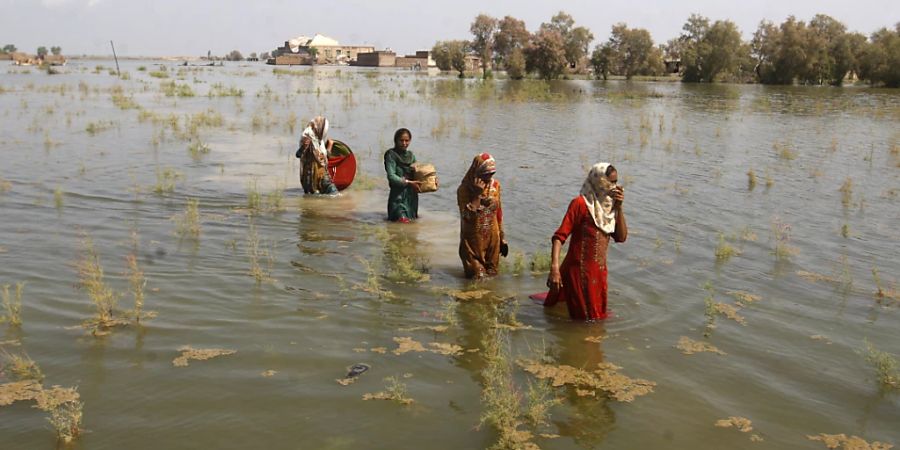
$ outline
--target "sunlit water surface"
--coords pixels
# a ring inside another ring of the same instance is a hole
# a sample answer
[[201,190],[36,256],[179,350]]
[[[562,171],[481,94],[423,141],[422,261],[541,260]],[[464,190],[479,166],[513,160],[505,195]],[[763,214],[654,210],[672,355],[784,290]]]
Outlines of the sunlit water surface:
[[[395,336],[481,349],[498,312],[531,328],[508,331],[511,359],[546,353],[558,364],[590,368],[603,360],[621,366],[624,374],[657,382],[655,392],[628,402],[576,396],[571,388],[558,388],[548,425],[524,430],[561,436],[532,439],[542,448],[811,448],[825,448],[805,436],[842,433],[900,445],[900,394],[880,389],[875,372],[865,361],[866,340],[880,350],[900,355],[900,300],[876,297],[875,268],[884,291],[896,295],[900,230],[900,92],[866,89],[568,81],[549,84],[469,81],[411,72],[322,67],[281,74],[259,64],[183,68],[167,64],[168,79],[151,77],[159,61],[124,61],[125,81],[109,74],[109,61],[73,61],[57,75],[9,66],[0,77],[0,233],[0,284],[25,283],[21,328],[0,325],[0,341],[8,352],[25,352],[41,366],[49,385],[77,386],[84,402],[84,433],[74,448],[312,448],[325,449],[402,448],[456,449],[489,447],[498,437],[491,425],[480,425],[483,358],[478,350],[451,357],[434,353],[393,354]],[[629,240],[610,249],[610,305],[615,317],[600,324],[569,323],[564,306],[549,312],[527,298],[545,287],[546,271],[531,275],[532,255],[543,253],[591,163],[612,161],[625,185]],[[503,188],[504,225],[513,254],[499,277],[475,286],[464,280],[457,252],[459,227],[454,192],[474,154],[485,151],[495,155]],[[78,286],[79,241],[92,237],[110,284],[121,293],[120,310],[130,310],[125,257],[135,251],[147,278],[145,308],[158,316],[95,338],[79,325],[94,314],[89,298]],[[331,136],[351,144],[361,164],[357,182],[339,198],[303,197],[293,153],[304,122],[316,113],[330,117]],[[386,185],[381,156],[398,126],[412,129],[412,152],[438,167],[441,190],[420,196],[421,221],[405,226],[386,223]],[[0,449],[54,449],[56,439],[44,413],[23,402],[0,408]],[[164,122],[173,113],[183,135],[190,115],[205,111],[223,121],[197,128],[210,153],[191,156],[188,142]],[[405,254],[428,270],[428,282],[392,282],[391,242],[401,242]],[[760,299],[737,310],[745,325],[716,314],[714,328],[706,329],[705,298],[735,306],[731,291],[747,291]],[[264,198],[279,186],[285,186],[282,211],[247,214],[249,184],[255,183]],[[182,346],[234,349],[238,353],[177,368],[171,362]],[[363,394],[384,390],[391,375],[402,381],[414,404],[362,400]],[[177,233],[188,198],[199,199],[202,231],[197,239]],[[727,354],[684,354],[675,347],[681,336],[711,343]],[[750,434],[713,426],[728,416],[748,417],[762,442],[750,442]],[[272,278],[259,284],[249,273],[253,229],[259,241],[260,267]],[[372,366],[351,386],[336,384],[354,362]],[[448,290],[489,289],[484,299],[456,303]],[[154,193],[158,172],[178,173],[173,192]],[[194,97],[165,96],[161,82],[188,86]],[[780,241],[796,254],[778,259],[773,227],[790,232]],[[140,108],[119,109],[113,101],[117,87]],[[715,257],[721,236],[738,253],[726,260]],[[517,388],[524,391],[531,375],[513,368]],[[403,329],[444,324],[450,319],[447,332]],[[587,336],[607,336],[600,344],[583,341]],[[215,96],[232,88],[242,96]],[[514,268],[517,253],[525,270]]]

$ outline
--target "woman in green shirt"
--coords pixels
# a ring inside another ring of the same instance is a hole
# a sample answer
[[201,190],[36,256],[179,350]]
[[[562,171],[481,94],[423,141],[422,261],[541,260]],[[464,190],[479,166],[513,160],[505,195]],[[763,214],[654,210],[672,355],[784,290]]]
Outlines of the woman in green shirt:
[[413,165],[416,161],[414,154],[407,149],[411,141],[411,132],[404,127],[396,131],[394,137],[394,147],[386,151],[384,155],[384,163],[390,190],[388,201],[388,220],[404,223],[408,223],[418,218],[418,195],[420,182],[412,180],[413,172]]

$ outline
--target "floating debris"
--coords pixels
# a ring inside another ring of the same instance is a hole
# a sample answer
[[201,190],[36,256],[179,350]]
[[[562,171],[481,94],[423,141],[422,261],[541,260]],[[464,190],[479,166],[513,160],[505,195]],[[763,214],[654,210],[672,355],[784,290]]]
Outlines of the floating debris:
[[744,326],[746,323],[745,319],[737,313],[737,309],[731,305],[723,303],[715,303],[714,307],[716,312]]
[[532,360],[520,360],[516,363],[525,370],[540,379],[550,379],[553,386],[558,387],[565,385],[570,385],[583,390],[601,390],[608,394],[613,399],[624,402],[631,402],[637,397],[651,393],[656,383],[648,380],[631,378],[620,373],[621,367],[608,363],[601,363],[597,365],[597,369],[592,372],[566,365],[556,365],[545,364]]
[[539,436],[539,437],[547,439],[555,439],[561,437],[561,436],[557,434],[541,433],[537,435]]
[[737,300],[738,304],[741,308],[747,304],[753,303],[759,301],[762,297],[743,291],[728,291],[727,294],[733,296]]
[[339,384],[343,386],[348,386],[356,382],[357,378],[353,377],[354,378],[347,378],[335,379],[335,381]]
[[685,355],[689,355],[702,352],[710,352],[725,356],[727,354],[711,344],[700,341],[696,341],[684,336],[681,336],[676,347]]
[[438,325],[436,326],[419,326],[404,328],[399,329],[399,331],[408,332],[415,331],[419,331],[426,330],[441,333],[445,332],[450,328],[446,325]]
[[522,323],[517,321],[512,323],[494,323],[492,328],[505,330],[512,331],[530,329],[533,327]]
[[35,399],[37,402],[37,407],[45,411],[50,411],[66,403],[77,403],[81,397],[75,388],[65,388],[55,385],[48,389],[42,389]]
[[400,355],[409,352],[426,352],[427,350],[421,343],[414,340],[410,337],[394,337],[393,340],[398,344],[398,348],[392,351],[396,355]]
[[236,353],[236,350],[220,349],[215,348],[205,349],[194,349],[189,346],[184,346],[177,349],[183,353],[172,362],[175,367],[183,367],[188,366],[190,360],[207,360],[216,357],[230,355]]
[[819,282],[823,281],[833,283],[840,283],[840,280],[835,277],[808,271],[798,271],[797,274],[800,277],[808,281],[813,282]]
[[589,336],[584,338],[584,341],[592,343],[600,343],[604,340],[608,338],[608,336],[604,335],[602,336]]
[[483,298],[491,292],[488,290],[477,290],[465,291],[455,290],[451,290],[446,293],[452,297],[458,300],[466,301],[471,300],[477,300]]
[[458,345],[454,344],[433,342],[428,345],[432,347],[431,352],[440,354],[445,355],[459,355],[463,353],[464,349]]
[[368,364],[358,363],[347,368],[348,372],[345,378],[353,378],[357,377],[371,368]]
[[753,430],[752,423],[749,419],[743,417],[735,416],[731,416],[727,419],[719,419],[715,424],[716,427],[727,428],[735,427],[738,431],[745,433],[749,432]]
[[840,434],[832,435],[823,433],[815,436],[807,435],[807,438],[812,441],[820,441],[824,443],[827,448],[832,449],[840,448],[846,450],[888,450],[894,447],[892,444],[875,441],[870,443],[857,436],[852,436],[848,438],[845,434]]
[[271,377],[278,373],[274,370],[267,370],[261,373],[262,378],[263,377]]
[[812,335],[811,334],[810,339],[818,341],[824,341],[827,345],[831,345],[833,343],[830,339],[823,335]]
[[752,436],[751,434],[750,441],[753,442],[761,442],[765,440],[760,436],[757,434],[753,434]]
[[375,347],[370,349],[371,352],[382,354],[386,354],[387,350],[387,348],[385,347]]
[[0,406],[4,406],[9,405],[17,401],[23,401],[34,400],[39,396],[43,389],[39,382],[32,380],[24,380],[0,385]]
[[463,348],[454,344],[433,342],[428,344],[431,349],[425,348],[421,343],[416,341],[409,337],[394,337],[393,340],[398,344],[398,348],[392,351],[394,354],[399,355],[410,352],[430,352],[445,355],[459,355],[465,352]]
[[[311,273],[315,273],[318,271],[312,267],[306,265],[294,260],[291,260],[290,263],[292,266],[298,269],[303,272]],[[304,290],[306,289],[300,288]]]
[[391,393],[384,391],[380,391],[375,393],[367,393],[363,395],[363,400],[393,400],[405,405],[408,405],[414,402],[414,400],[410,398],[395,398]]
[[360,353],[365,352],[368,350],[365,348],[353,348],[353,351],[357,353]]

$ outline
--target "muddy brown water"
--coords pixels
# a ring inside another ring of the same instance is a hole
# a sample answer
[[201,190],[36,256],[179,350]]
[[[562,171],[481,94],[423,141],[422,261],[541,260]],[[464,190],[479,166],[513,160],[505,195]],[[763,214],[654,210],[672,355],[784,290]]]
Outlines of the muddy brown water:
[[[110,61],[73,61],[56,75],[9,65],[0,72],[0,284],[25,282],[21,328],[0,325],[0,340],[11,353],[25,351],[43,369],[46,385],[77,386],[84,404],[84,433],[73,448],[487,448],[498,439],[494,429],[480,423],[483,360],[477,351],[455,356],[429,352],[392,353],[397,336],[480,349],[498,309],[531,328],[509,331],[512,358],[530,357],[543,348],[555,363],[583,367],[611,361],[625,374],[657,382],[654,392],[628,403],[578,396],[561,387],[548,424],[531,431],[561,436],[533,439],[541,448],[825,448],[805,436],[837,432],[900,445],[900,394],[879,389],[875,371],[865,362],[865,340],[894,355],[900,354],[900,300],[876,299],[872,268],[877,268],[884,291],[897,293],[900,247],[900,92],[888,90],[576,81],[487,84],[413,72],[322,67],[279,74],[263,64],[181,68],[162,61],[125,61],[126,81],[109,74]],[[529,273],[531,255],[548,251],[549,239],[581,185],[588,164],[612,161],[625,185],[630,240],[609,250],[612,319],[600,324],[570,323],[563,309],[547,312],[526,297],[543,289],[546,275]],[[473,287],[461,277],[455,190],[473,155],[484,150],[496,156],[503,193],[505,230],[513,253],[522,252],[525,270],[516,276],[512,257],[501,276]],[[79,239],[86,232],[95,242],[109,283],[122,294],[120,309],[131,309],[124,258],[133,251],[132,230],[140,237],[136,253],[147,278],[145,308],[158,316],[97,339],[77,326],[93,314],[87,293],[76,288]],[[339,198],[303,197],[293,152],[304,122],[317,112],[329,116],[332,136],[350,144],[361,161],[358,181]],[[438,168],[442,189],[420,197],[422,219],[409,227],[385,223],[386,188],[381,155],[398,126],[413,130],[412,151]],[[42,449],[57,445],[44,413],[22,402],[0,408],[0,449]],[[210,152],[191,157],[187,142],[150,115],[183,117],[205,111],[221,115],[222,124],[197,131]],[[392,261],[384,243],[403,239],[405,253],[428,269],[429,281],[404,283],[388,279]],[[732,290],[761,297],[739,309],[744,325],[718,314],[711,335],[704,339],[705,299],[712,290],[714,302],[736,305]],[[248,184],[255,181],[262,195],[285,185],[282,211],[247,215]],[[447,332],[402,329],[445,324],[451,289],[489,289],[486,299],[459,302]],[[198,239],[179,237],[176,223],[189,198],[199,199],[202,231]],[[362,400],[363,394],[382,391],[392,375],[405,384],[413,405]],[[173,367],[181,346],[236,350],[235,354]],[[248,237],[251,221],[259,239],[260,263],[271,279],[259,284],[249,274]],[[726,354],[683,354],[675,347],[682,336],[710,343]],[[713,426],[729,416],[747,417],[763,442],[750,442],[750,434]],[[172,192],[156,194],[157,172],[170,168],[179,174]],[[790,258],[777,258],[774,227],[789,228]],[[348,387],[336,383],[355,362],[372,366]],[[169,81],[190,87],[194,97],[165,96],[159,85]],[[119,109],[111,99],[116,85],[142,109]],[[715,257],[720,234],[739,253],[724,261]],[[243,91],[242,97],[206,95],[216,87]],[[516,367],[512,375],[522,390],[531,376]],[[392,296],[373,294],[371,278]],[[167,65],[167,80],[149,76]],[[852,187],[846,199],[840,188],[850,178]],[[749,169],[756,174],[756,187],[748,188]],[[587,336],[607,336],[600,343],[583,341]]]

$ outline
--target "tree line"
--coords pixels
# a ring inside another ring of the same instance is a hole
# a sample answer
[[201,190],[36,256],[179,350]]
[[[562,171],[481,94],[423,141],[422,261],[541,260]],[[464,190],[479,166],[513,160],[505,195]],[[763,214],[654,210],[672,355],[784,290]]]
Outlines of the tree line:
[[841,85],[849,75],[872,85],[900,87],[900,22],[892,28],[882,28],[867,36],[857,32],[850,32],[842,22],[821,13],[806,22],[791,16],[779,24],[764,20],[760,23],[751,40],[745,42],[735,22],[727,20],[714,21],[697,14],[690,15],[683,26],[681,35],[657,45],[647,29],[629,27],[624,22],[613,25],[608,40],[589,49],[594,37],[588,28],[576,25],[573,16],[561,11],[530,33],[523,21],[510,16],[499,19],[483,14],[478,15],[470,26],[471,40],[438,41],[431,50],[439,69],[457,71],[462,77],[476,55],[481,60],[482,77],[491,78],[493,69],[503,69],[511,79],[520,79],[532,74],[547,80],[575,74],[593,73],[596,78],[606,79],[612,75],[630,79],[636,76],[679,76],[683,82],[754,82],[769,84]]
[[[55,46],[50,47],[49,52],[46,46],[41,46],[37,48],[36,54],[41,58],[45,57],[48,53],[55,55],[60,55],[62,51],[61,47]],[[5,44],[0,51],[0,53],[9,54],[15,53],[19,50],[15,45],[11,44]]]

